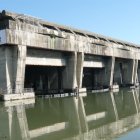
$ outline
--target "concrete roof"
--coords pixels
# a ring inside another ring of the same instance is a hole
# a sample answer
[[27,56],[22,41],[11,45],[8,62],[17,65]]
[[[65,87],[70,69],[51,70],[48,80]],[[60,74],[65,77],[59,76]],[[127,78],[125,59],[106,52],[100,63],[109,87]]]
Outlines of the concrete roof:
[[14,20],[18,19],[22,19],[25,20],[25,19],[31,22],[32,24],[32,22],[36,22],[40,24],[40,25],[52,27],[56,29],[64,31],[73,33],[78,34],[85,36],[90,36],[90,37],[102,39],[108,41],[114,42],[120,44],[127,45],[133,47],[140,47],[140,45],[132,43],[125,41],[121,41],[123,40],[116,39],[102,35],[91,32],[90,31],[80,30],[76,28],[71,27],[63,25],[61,25],[54,23],[46,21],[43,20],[32,16],[21,14],[19,14],[3,10],[0,14],[0,19],[10,18]]

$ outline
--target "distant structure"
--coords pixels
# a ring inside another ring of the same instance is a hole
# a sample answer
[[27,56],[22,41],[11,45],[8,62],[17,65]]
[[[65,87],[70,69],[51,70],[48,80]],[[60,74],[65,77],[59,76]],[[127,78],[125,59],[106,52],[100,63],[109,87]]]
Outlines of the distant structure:
[[139,61],[140,59],[140,50],[139,46],[131,43],[110,38],[100,35],[89,32],[76,29],[51,23],[32,17],[21,14],[18,14],[5,11],[0,12],[0,86],[1,92],[4,100],[8,100],[34,97],[34,91],[37,95],[37,92],[44,91],[46,95],[49,91],[72,91],[85,92],[87,88],[87,90],[94,90],[108,88],[112,89],[115,85],[126,86],[132,86],[134,87],[138,85],[140,77]]

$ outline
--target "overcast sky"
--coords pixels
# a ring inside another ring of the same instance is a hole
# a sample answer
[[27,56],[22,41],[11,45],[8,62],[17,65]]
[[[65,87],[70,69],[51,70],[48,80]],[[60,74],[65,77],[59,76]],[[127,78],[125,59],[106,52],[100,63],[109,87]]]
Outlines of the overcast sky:
[[6,10],[25,14],[30,15],[44,19],[48,21],[54,22],[60,24],[75,27],[81,29],[90,31],[107,36],[113,37],[114,38],[123,40],[138,44],[140,44],[140,0],[0,0],[0,10],[6,9],[4,10]]

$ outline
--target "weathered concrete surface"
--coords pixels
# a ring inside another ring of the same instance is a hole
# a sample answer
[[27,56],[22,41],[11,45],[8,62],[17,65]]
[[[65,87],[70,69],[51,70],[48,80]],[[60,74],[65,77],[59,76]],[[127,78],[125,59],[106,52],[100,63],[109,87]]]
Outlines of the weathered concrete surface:
[[77,53],[76,52],[69,54],[67,57],[67,65],[64,70],[63,73],[63,88],[69,89],[73,89],[77,87],[76,74],[77,59]]
[[[121,84],[130,85],[128,84],[134,85],[138,82],[139,76],[138,66],[140,59],[140,52],[139,45],[134,44],[127,42],[107,37],[93,33],[51,23],[35,18],[27,16],[21,14],[11,13],[3,10],[0,14],[0,65],[1,63],[0,72],[0,89],[8,91],[5,93],[10,93],[9,90],[14,89],[16,93],[22,93],[25,87],[25,71],[26,66],[32,66],[57,67],[61,68],[59,70],[62,76],[59,77],[57,71],[50,75],[48,83],[52,82],[54,75],[58,81],[62,78],[62,84],[61,88],[68,89],[78,89],[82,88],[83,78],[83,68],[89,68],[93,73],[93,80],[91,80],[94,84],[90,84],[92,88],[99,85],[102,87],[106,86],[111,87],[114,83]],[[40,74],[40,87],[44,86],[43,85],[43,75]],[[59,86],[55,84],[52,88],[58,88]]]
[[[9,44],[19,44],[27,46],[35,47],[40,48],[56,50],[69,51],[75,51],[93,54],[111,56],[126,58],[130,58],[139,57],[139,46],[134,44],[114,39],[93,33],[88,32],[79,30],[77,29],[59,25],[52,23],[46,22],[32,17],[6,12],[3,11],[1,15],[1,19],[5,19],[8,18],[5,22],[1,21],[1,32],[2,36],[6,35],[6,37],[2,37],[1,42],[1,44],[5,42]],[[2,41],[5,40],[7,41]]]
[[4,101],[17,100],[26,99],[31,98],[35,98],[35,96],[34,92],[30,92],[32,93],[27,93],[23,94],[25,93],[19,94],[20,93],[14,94],[4,94],[2,98],[3,98]]
[[112,57],[108,59],[107,58],[105,66],[104,79],[104,85],[111,87],[113,84],[113,79],[114,71],[115,61],[115,57]]
[[28,47],[24,46],[19,45],[17,48],[17,63],[15,67],[14,66],[16,74],[15,81],[15,93],[22,93],[24,88],[24,81],[25,77],[24,79],[25,74],[25,70],[26,58],[26,52],[27,48]]
[[77,76],[77,84],[78,88],[82,88],[82,84],[83,74],[84,60],[84,53],[78,53],[77,56],[77,74],[76,72]]
[[[75,37],[63,38],[55,37],[51,37],[47,35],[42,35],[40,34],[27,32],[23,31],[6,29],[7,41],[6,43],[11,44],[16,44],[16,45],[20,44],[37,48],[49,49],[53,50],[70,51],[74,51],[88,53],[97,55],[112,56],[124,58],[131,58],[131,59],[135,58],[135,55],[139,60],[140,58],[139,53],[139,49],[135,48],[130,48],[135,51],[130,51],[128,46],[128,50],[119,49],[121,48],[117,47],[117,48],[112,46],[112,47],[107,46],[88,42],[83,40],[74,41],[78,39],[72,39]],[[71,36],[73,36],[72,33]],[[33,40],[35,41],[32,41]]]

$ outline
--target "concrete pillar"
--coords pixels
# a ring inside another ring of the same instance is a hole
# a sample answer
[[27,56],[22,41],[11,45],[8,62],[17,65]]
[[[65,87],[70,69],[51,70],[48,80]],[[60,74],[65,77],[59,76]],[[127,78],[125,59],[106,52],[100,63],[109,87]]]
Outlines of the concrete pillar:
[[18,93],[22,93],[24,88],[24,84],[25,72],[26,58],[26,54],[27,48],[26,46],[18,45],[17,48],[17,64],[15,64],[15,70],[16,68],[15,72],[16,70],[15,77],[15,92]]
[[138,82],[140,82],[140,61],[138,59],[138,69],[137,74]]
[[126,63],[122,65],[124,65],[123,68],[123,84],[129,85],[130,83],[131,85],[134,84],[135,85],[137,81],[137,74],[138,64],[138,60],[132,59],[134,60],[130,60]]
[[0,49],[0,90],[4,90],[7,89],[8,83],[7,85],[6,71],[6,47],[5,46],[1,46]]
[[105,69],[104,82],[104,86],[109,86],[110,88],[113,84],[113,77],[114,73],[115,61],[115,57],[112,57],[108,59],[106,63],[105,61]]
[[77,87],[76,73],[77,61],[77,52],[70,52],[72,53],[66,56],[67,57],[66,60],[67,58],[67,63],[65,68],[63,72],[63,88],[66,89],[73,89]]
[[138,83],[138,60],[135,60],[135,65],[134,74],[134,78],[133,81],[134,79],[134,84]]
[[17,89],[21,86],[22,86],[21,89],[23,89],[24,83],[24,78],[25,66],[26,50],[26,46],[10,47],[12,46],[5,46],[0,48],[0,65],[1,63],[0,72],[0,88],[2,89],[3,93],[8,93],[8,94],[12,93],[12,89]]
[[77,54],[77,84],[78,88],[82,88],[82,84],[83,74],[83,69],[84,57],[84,53],[82,52],[78,53]]

